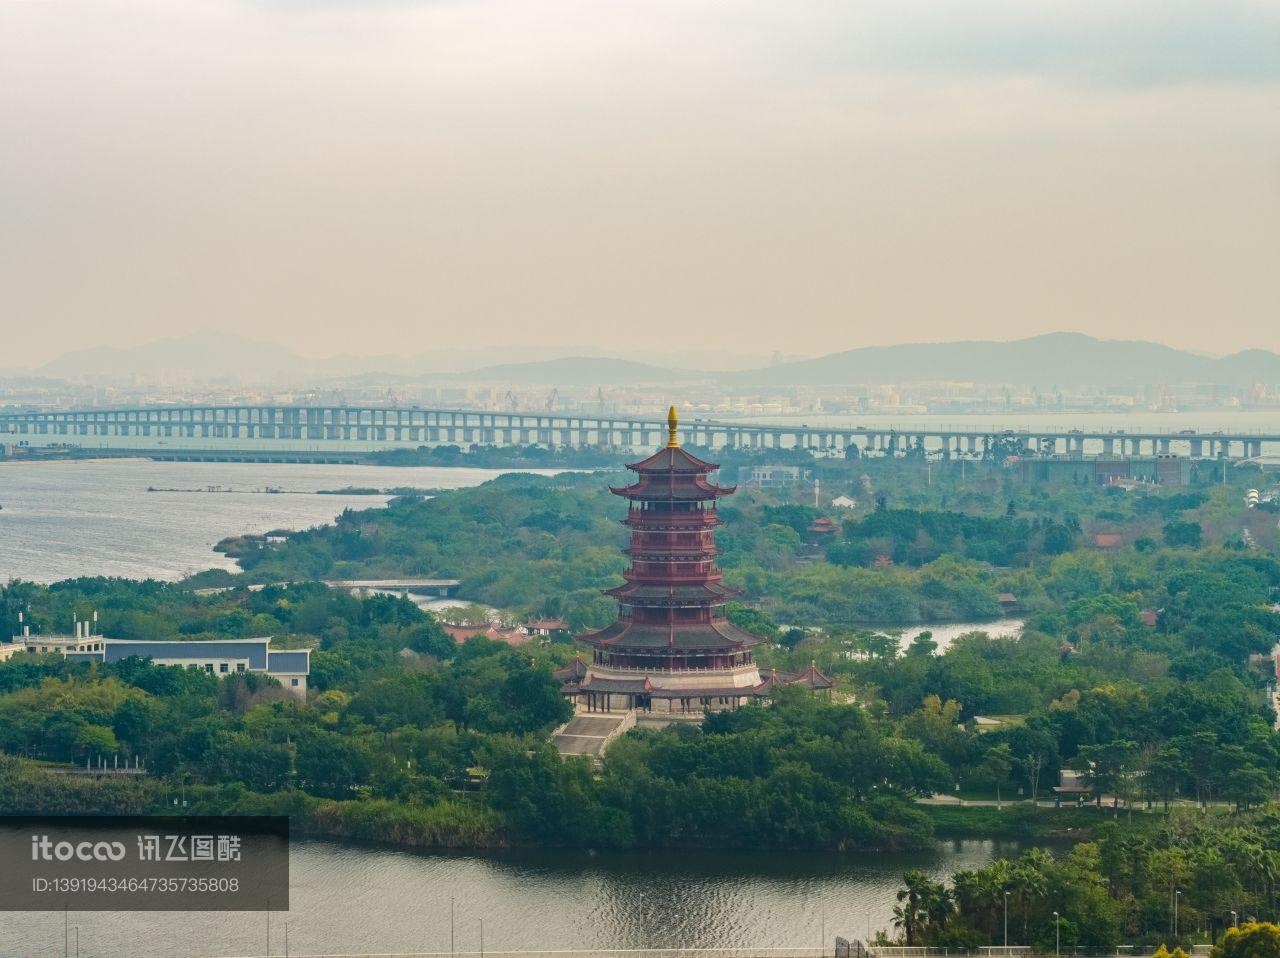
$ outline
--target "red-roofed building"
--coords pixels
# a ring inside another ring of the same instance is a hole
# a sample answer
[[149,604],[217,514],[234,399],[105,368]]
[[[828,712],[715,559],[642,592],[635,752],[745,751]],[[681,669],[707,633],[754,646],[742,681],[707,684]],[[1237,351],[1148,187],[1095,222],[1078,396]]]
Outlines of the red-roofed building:
[[511,645],[523,645],[531,640],[530,634],[520,627],[505,627],[499,622],[491,621],[477,626],[442,624],[442,628],[455,642],[460,644],[473,637],[480,636]]
[[839,526],[833,519],[826,517],[820,517],[808,526],[807,531],[812,538],[824,538],[836,535],[839,531]]

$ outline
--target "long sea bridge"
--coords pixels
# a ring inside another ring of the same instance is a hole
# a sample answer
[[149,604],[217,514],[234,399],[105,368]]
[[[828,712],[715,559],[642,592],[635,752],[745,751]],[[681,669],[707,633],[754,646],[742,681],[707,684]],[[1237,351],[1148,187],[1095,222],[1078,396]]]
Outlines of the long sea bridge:
[[[0,411],[0,443],[33,447],[65,446],[103,454],[137,454],[163,458],[350,460],[383,450],[442,445],[542,446],[557,448],[601,447],[633,452],[665,442],[666,420],[616,416],[410,408],[399,406],[214,405],[165,405],[59,411]],[[1243,432],[1051,430],[1012,429],[993,432],[990,427],[804,425],[697,419],[680,422],[685,443],[708,449],[804,449],[821,454],[844,454],[851,446],[868,455],[903,455],[920,449],[946,457],[987,455],[994,445],[1035,456],[1188,456],[1194,458],[1247,459],[1280,454],[1280,435]]]

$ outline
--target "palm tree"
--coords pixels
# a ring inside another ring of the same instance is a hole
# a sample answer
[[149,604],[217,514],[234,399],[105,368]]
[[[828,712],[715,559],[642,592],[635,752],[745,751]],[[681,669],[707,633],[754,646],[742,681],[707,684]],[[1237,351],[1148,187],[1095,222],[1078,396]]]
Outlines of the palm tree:
[[1048,886],[1047,876],[1054,863],[1052,855],[1043,849],[1035,848],[1030,850],[1021,857],[1013,869],[1014,886],[1022,906],[1023,920],[1022,937],[1024,942],[1029,939],[1029,927],[1032,898],[1045,898]]
[[951,895],[943,885],[933,881],[922,870],[912,869],[903,874],[904,887],[897,892],[897,904],[893,910],[895,926],[903,930],[907,947],[916,945],[923,926],[930,924],[942,924],[951,915],[953,905]]

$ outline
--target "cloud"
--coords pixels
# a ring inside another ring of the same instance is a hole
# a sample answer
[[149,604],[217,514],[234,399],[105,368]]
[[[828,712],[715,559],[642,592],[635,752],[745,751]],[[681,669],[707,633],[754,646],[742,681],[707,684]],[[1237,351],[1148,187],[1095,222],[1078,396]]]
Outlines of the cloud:
[[7,345],[37,353],[73,342],[135,341],[211,323],[357,351],[371,337],[422,349],[437,341],[502,342],[515,326],[550,343],[688,337],[708,346],[731,334],[748,349],[820,351],[890,338],[1011,337],[1033,329],[1072,328],[1162,337],[1183,328],[1183,343],[1218,349],[1262,339],[1276,313],[1277,127],[1277,3],[1061,0],[295,0],[71,0],[13,5],[0,1],[0,219],[0,274]]
[[759,47],[780,53],[794,72],[813,70],[828,74],[885,74],[893,76],[1008,75],[1040,76],[1087,84],[1142,86],[1185,83],[1268,82],[1280,78],[1280,5],[1271,0],[1038,0],[911,0],[834,3],[818,0],[797,0],[776,6],[750,5],[742,20],[761,27]]

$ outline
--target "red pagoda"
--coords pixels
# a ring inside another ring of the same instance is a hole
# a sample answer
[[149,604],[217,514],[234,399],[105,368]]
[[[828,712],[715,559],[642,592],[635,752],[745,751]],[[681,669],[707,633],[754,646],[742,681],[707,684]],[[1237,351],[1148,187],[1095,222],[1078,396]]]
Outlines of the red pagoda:
[[646,460],[626,465],[637,477],[633,484],[610,491],[630,501],[625,524],[631,529],[630,546],[624,551],[631,561],[622,585],[605,591],[618,599],[619,615],[611,626],[580,639],[593,649],[592,663],[575,662],[560,672],[567,692],[589,711],[640,710],[662,712],[695,712],[736,707],[753,697],[768,695],[779,679],[763,680],[750,651],[763,640],[731,624],[724,613],[727,600],[738,593],[724,585],[715,561],[718,552],[713,530],[723,522],[716,515],[716,500],[735,491],[734,487],[718,487],[707,478],[718,466],[683,451],[677,439],[677,412],[672,406],[668,414],[669,442]]

